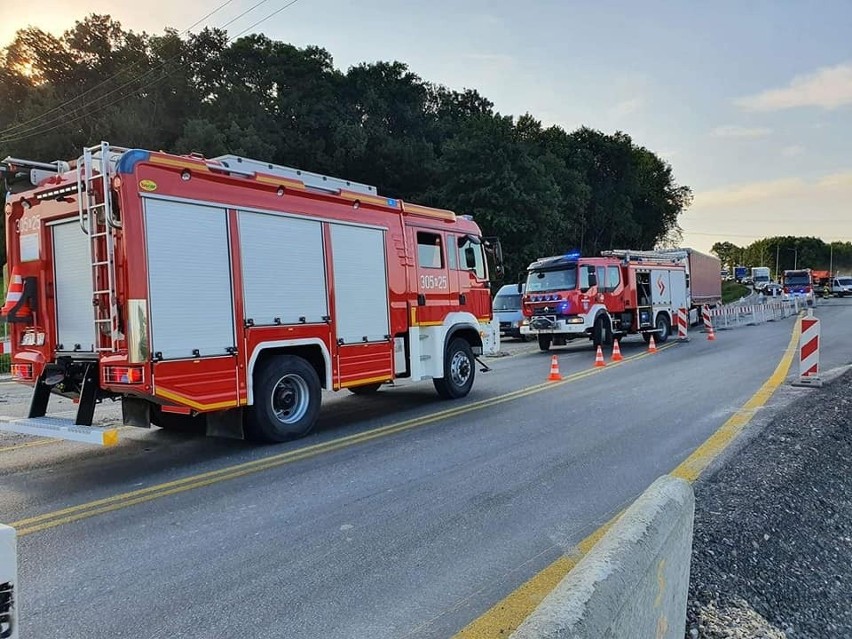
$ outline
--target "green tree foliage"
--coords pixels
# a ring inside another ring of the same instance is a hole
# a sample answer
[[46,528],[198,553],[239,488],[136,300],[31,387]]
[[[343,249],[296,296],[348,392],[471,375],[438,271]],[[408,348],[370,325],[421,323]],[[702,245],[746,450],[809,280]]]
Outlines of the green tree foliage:
[[776,259],[779,273],[796,268],[808,268],[816,270],[830,270],[843,274],[852,274],[852,242],[838,242],[826,243],[818,237],[777,236],[758,240],[745,247],[739,247],[729,242],[717,242],[711,249],[714,254],[718,256],[724,265],[732,269],[734,265],[748,266],[769,266],[774,278],[779,277],[775,272]]
[[678,239],[678,217],[691,201],[690,188],[676,184],[670,165],[620,132],[610,135],[585,127],[573,132],[543,125],[530,114],[515,118],[494,112],[492,103],[473,89],[456,91],[424,81],[401,62],[362,63],[344,71],[335,68],[330,53],[316,46],[300,48],[256,34],[231,41],[223,30],[209,29],[184,37],[170,29],[158,36],[128,31],[108,16],[90,15],[58,38],[34,28],[22,30],[0,54],[0,153],[44,160],[76,158],[82,147],[104,139],[127,146],[216,155],[234,153],[373,184],[385,195],[418,201],[473,215],[486,234],[502,238],[510,278],[535,258],[575,248],[592,255],[603,249],[623,247],[646,249]]

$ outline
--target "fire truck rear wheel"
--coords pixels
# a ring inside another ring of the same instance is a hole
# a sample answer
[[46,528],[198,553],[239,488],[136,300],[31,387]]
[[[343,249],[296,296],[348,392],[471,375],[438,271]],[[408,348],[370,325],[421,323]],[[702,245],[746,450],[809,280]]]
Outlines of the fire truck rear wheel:
[[464,338],[455,338],[450,341],[445,353],[444,370],[445,374],[443,378],[433,380],[436,391],[443,399],[456,399],[466,396],[472,388],[476,372],[475,361],[470,344]]
[[546,352],[550,349],[552,341],[552,336],[547,334],[538,334],[538,343],[540,351]]
[[287,441],[307,435],[315,425],[319,412],[321,400],[321,385],[316,371],[312,365],[300,357],[287,355],[279,355],[267,361],[255,375],[254,398],[254,405],[248,408],[246,419],[246,434],[254,440],[274,443]]

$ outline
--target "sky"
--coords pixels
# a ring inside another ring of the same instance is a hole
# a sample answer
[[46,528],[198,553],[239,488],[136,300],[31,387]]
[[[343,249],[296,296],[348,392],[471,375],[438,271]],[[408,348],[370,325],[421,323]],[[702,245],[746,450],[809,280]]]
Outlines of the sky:
[[[250,30],[299,46],[318,45],[328,50],[341,70],[364,61],[400,60],[424,79],[456,89],[474,88],[494,102],[496,111],[517,116],[528,112],[545,123],[571,130],[583,125],[609,132],[621,130],[671,163],[678,181],[693,188],[694,204],[680,217],[685,246],[707,251],[717,240],[746,245],[759,238],[776,235],[812,235],[828,241],[852,241],[852,2],[828,0],[681,1],[439,0],[416,2],[393,0],[298,0]],[[34,25],[58,35],[89,13],[109,13],[127,29],[159,34],[167,25],[182,31],[225,2],[154,0],[138,3],[91,0],[74,3],[40,0],[37,16],[18,9],[6,11],[0,21],[0,46],[10,42],[16,29]],[[289,4],[293,0],[266,0],[227,28],[233,36]],[[223,26],[261,0],[233,0],[199,26]]]

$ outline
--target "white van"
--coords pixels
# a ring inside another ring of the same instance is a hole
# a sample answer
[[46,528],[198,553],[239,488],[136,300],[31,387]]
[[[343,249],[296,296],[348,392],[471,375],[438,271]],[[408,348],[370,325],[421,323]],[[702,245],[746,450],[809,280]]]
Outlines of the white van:
[[[520,327],[524,317],[522,312],[521,303],[522,293],[520,293],[518,284],[509,284],[501,287],[493,299],[493,309],[494,317],[499,320],[500,336],[509,336],[524,339],[520,332]],[[522,283],[521,290],[525,287]]]

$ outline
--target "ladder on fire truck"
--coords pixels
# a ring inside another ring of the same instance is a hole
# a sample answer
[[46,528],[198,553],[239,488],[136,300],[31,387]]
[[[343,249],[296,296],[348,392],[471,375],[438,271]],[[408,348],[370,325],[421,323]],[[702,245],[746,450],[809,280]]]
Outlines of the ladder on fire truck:
[[115,242],[114,230],[121,228],[121,223],[114,215],[111,184],[112,169],[116,158],[127,149],[110,146],[106,141],[97,146],[85,148],[77,164],[78,208],[80,225],[89,238],[91,270],[92,277],[95,332],[95,352],[117,352],[118,342],[124,336],[120,333],[116,287]]
[[614,257],[623,259],[627,261],[667,261],[677,262],[687,259],[688,255],[688,251],[681,249],[666,249],[646,251],[638,250],[615,249],[611,250],[602,251],[601,255],[607,257]]

